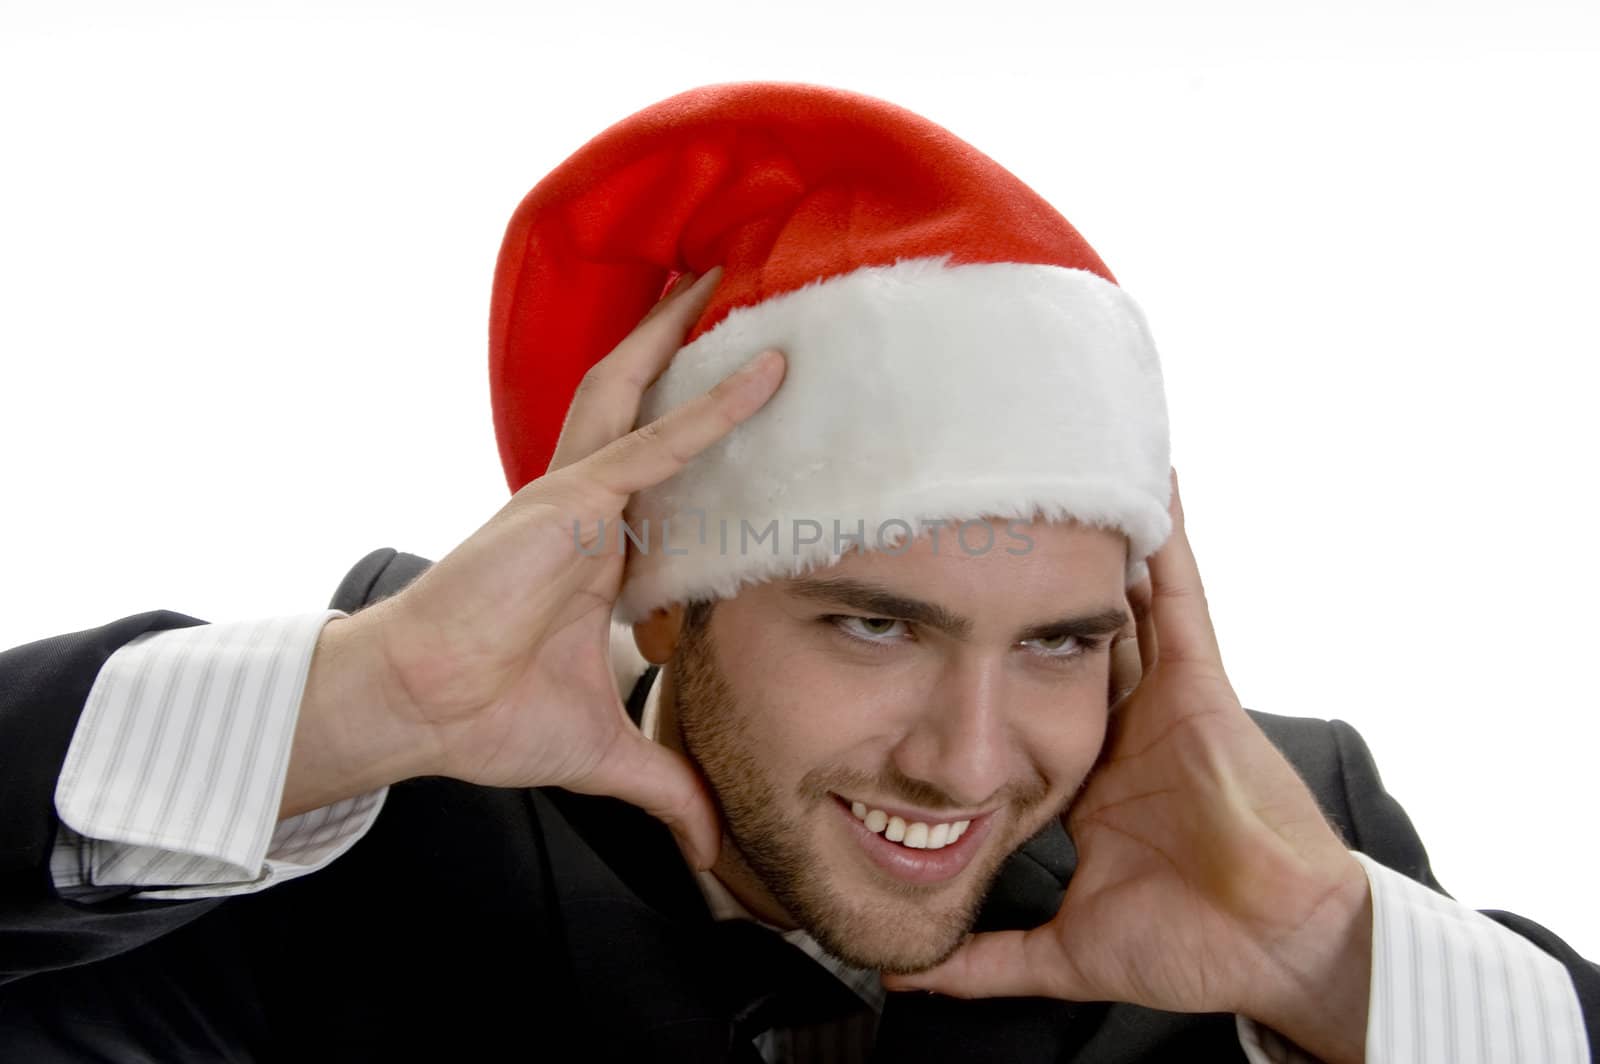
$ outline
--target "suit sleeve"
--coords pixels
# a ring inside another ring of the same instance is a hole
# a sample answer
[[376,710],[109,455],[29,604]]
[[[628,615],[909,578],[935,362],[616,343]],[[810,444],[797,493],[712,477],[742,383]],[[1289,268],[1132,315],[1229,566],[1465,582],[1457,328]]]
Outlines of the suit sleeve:
[[1333,722],[1344,794],[1343,824],[1348,832],[1347,844],[1361,855],[1377,896],[1381,888],[1385,904],[1375,905],[1374,956],[1373,1012],[1369,1032],[1369,1057],[1377,1046],[1380,1059],[1457,1059],[1449,1049],[1475,1045],[1492,1059],[1585,1060],[1600,1036],[1600,968],[1585,959],[1554,933],[1523,917],[1499,911],[1477,912],[1452,900],[1434,877],[1423,845],[1403,808],[1384,788],[1371,752],[1357,731],[1344,721]]
[[132,616],[95,629],[40,641],[0,654],[0,806],[6,813],[0,820],[0,983],[36,972],[90,962],[131,949],[187,923],[215,904],[209,901],[172,904],[111,899],[90,907],[59,896],[51,880],[50,859],[59,827],[54,798],[58,777],[89,693],[102,666],[120,648],[145,634],[201,624],[193,618],[164,611]]

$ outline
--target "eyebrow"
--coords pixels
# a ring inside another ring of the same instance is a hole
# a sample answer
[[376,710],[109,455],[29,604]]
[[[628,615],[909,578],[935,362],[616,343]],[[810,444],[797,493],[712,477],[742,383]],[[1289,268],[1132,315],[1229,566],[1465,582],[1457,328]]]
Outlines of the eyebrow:
[[[909,597],[872,583],[845,577],[799,577],[788,581],[789,591],[803,598],[846,606],[874,616],[920,624],[956,638],[968,638],[974,626],[972,621],[938,604]],[[1128,621],[1127,611],[1119,606],[1107,606],[1088,613],[1081,613],[1027,626],[1017,636],[1018,641],[1066,636],[1090,638],[1120,630]]]

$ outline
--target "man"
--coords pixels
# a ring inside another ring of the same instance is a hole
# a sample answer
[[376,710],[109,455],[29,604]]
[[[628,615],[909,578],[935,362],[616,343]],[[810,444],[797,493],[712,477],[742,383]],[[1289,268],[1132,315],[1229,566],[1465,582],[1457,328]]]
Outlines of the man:
[[[497,421],[513,502],[426,573],[388,553],[353,571],[329,614],[237,627],[154,613],[12,653],[0,718],[11,746],[38,752],[7,784],[5,958],[0,1044],[20,1059],[496,1058],[514,1053],[618,1059],[1408,1059],[1583,1060],[1600,1004],[1600,972],[1535,924],[1471,913],[1434,890],[1420,846],[1349,727],[1245,713],[1224,674],[1168,465],[1160,376],[1142,319],[1082,237],[1011,175],[937,127],[876,101],[802,86],[723,86],[671,99],[607,131],[535,188],[511,223],[497,276],[492,335]],[[618,699],[610,634],[617,618],[654,665]]]

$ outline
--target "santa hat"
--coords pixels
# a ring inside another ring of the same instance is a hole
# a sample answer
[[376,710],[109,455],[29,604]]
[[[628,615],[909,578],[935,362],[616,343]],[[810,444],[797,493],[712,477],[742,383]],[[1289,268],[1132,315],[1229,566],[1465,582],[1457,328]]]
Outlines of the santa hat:
[[[644,396],[639,425],[691,399],[767,347],[787,355],[786,379],[767,405],[672,479],[634,496],[625,515],[631,553],[614,619],[631,623],[670,603],[735,595],[740,586],[829,564],[850,549],[898,549],[933,523],[991,518],[1079,521],[1120,531],[1128,537],[1130,581],[1170,531],[1167,418],[1158,359],[1143,316],[1090,246],[1063,217],[1011,173],[946,130],[901,108],[864,96],[805,84],[714,85],[672,97],[611,126],[564,162],[527,194],[510,222],[496,270],[491,321],[491,387],[499,449],[512,490],[545,473],[579,379],[627,334],[679,273],[725,269],[715,295],[669,367]],[[976,526],[959,546],[971,554],[986,544]]]

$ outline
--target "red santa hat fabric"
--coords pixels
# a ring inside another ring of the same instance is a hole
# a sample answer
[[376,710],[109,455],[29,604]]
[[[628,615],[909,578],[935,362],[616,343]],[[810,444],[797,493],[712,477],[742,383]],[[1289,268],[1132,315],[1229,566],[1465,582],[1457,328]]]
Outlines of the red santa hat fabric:
[[[1168,535],[1168,427],[1159,363],[1143,316],[1090,246],[1060,214],[1007,170],[946,130],[897,106],[857,94],[809,85],[755,83],[710,86],[672,97],[611,126],[560,165],[528,194],[511,220],[497,267],[491,317],[491,389],[501,458],[512,490],[545,473],[575,388],[585,372],[623,338],[680,272],[725,269],[718,291],[669,368],[644,396],[641,425],[699,394],[762,349],[778,346],[789,359],[785,383],[765,408],[667,482],[635,496],[626,515],[630,530],[653,540],[632,553],[615,618],[628,623],[672,602],[733,595],[741,585],[828,564],[849,549],[895,549],[933,523],[988,518],[1077,520],[1123,531],[1129,541],[1129,579]],[[962,549],[980,549],[984,536],[974,533]]]

